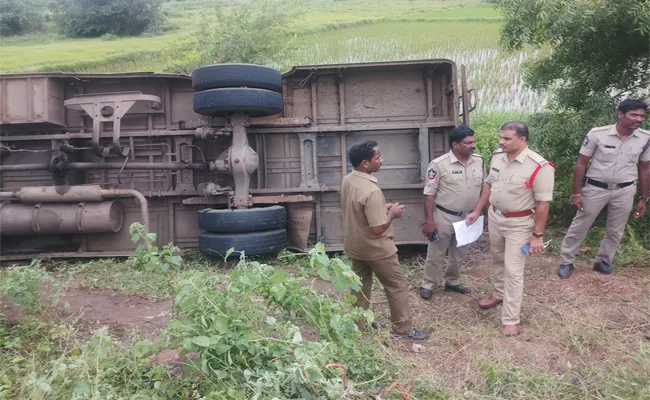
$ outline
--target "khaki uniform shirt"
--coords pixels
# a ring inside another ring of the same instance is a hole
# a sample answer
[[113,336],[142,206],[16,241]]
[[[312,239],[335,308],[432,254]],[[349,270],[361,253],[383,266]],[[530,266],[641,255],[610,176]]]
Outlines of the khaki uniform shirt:
[[344,230],[344,252],[354,259],[369,261],[383,259],[391,256],[398,251],[394,243],[394,229],[392,224],[380,235],[376,235],[368,228],[384,225],[388,220],[385,199],[381,190],[377,184],[377,178],[365,173],[354,170],[343,178],[341,189],[341,195]]
[[452,151],[432,160],[428,167],[425,182],[424,195],[435,196],[435,203],[449,210],[459,212],[472,211],[479,201],[481,189],[485,180],[485,166],[484,160],[479,154],[471,154],[465,166],[461,163]]
[[594,128],[586,135],[579,154],[592,158],[591,164],[585,176],[606,183],[622,183],[634,181],[638,178],[638,161],[650,161],[650,131],[638,129],[624,140],[618,135],[615,124],[602,127]]
[[[526,147],[512,162],[508,163],[508,155],[504,152],[497,153],[493,156],[486,183],[491,185],[491,195],[489,201],[491,205],[505,212],[515,212],[534,209],[537,201],[551,202],[553,196],[554,178],[554,170],[543,157]],[[542,166],[532,183],[532,188],[528,188],[531,176],[538,166]]]

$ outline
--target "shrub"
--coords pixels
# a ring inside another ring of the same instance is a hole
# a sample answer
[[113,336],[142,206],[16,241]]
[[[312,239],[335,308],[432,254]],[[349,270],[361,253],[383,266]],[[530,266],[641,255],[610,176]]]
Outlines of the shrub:
[[7,296],[11,296],[15,304],[22,306],[22,310],[27,314],[39,314],[46,311],[50,311],[56,305],[63,294],[63,287],[55,281],[53,276],[42,267],[39,259],[34,259],[29,266],[23,266],[11,267],[0,271],[0,297]]
[[529,122],[530,128],[535,134],[531,136],[530,146],[540,152],[544,157],[553,162],[556,168],[555,177],[555,188],[554,199],[551,205],[551,218],[554,222],[564,225],[569,224],[575,214],[575,210],[571,202],[573,172],[584,137],[591,128],[611,124],[616,120],[615,105],[605,103],[600,107],[591,112],[585,111],[581,112],[575,111],[548,109],[548,111],[534,115]]
[[179,42],[164,54],[169,60],[164,69],[168,71],[186,73],[202,65],[222,63],[247,63],[273,66],[286,58],[291,48],[295,36],[293,22],[299,13],[297,4],[293,1],[269,0],[252,0],[246,3],[230,6],[217,3],[214,13],[199,23],[195,36],[192,40]]
[[512,120],[527,120],[529,114],[523,114],[520,112],[478,112],[473,114],[470,123],[471,127],[475,132],[477,144],[477,152],[483,156],[487,166],[490,163],[494,150],[499,147],[499,137],[500,127],[505,123]]
[[55,20],[59,28],[64,35],[72,37],[99,37],[106,34],[111,34],[121,36],[133,36],[141,34],[151,27],[160,25],[165,16],[162,7],[163,0],[63,0],[55,4]]
[[0,36],[6,36],[19,34],[36,31],[43,27],[44,20],[44,10],[45,6],[43,0],[0,0]]

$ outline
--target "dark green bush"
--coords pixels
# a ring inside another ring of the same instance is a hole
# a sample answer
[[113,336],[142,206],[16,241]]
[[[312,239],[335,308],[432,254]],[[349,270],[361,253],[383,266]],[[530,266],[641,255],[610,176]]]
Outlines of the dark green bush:
[[106,34],[121,36],[132,36],[139,35],[151,29],[158,31],[164,19],[164,13],[162,7],[163,0],[61,0],[56,3],[54,13],[56,23],[63,34],[70,37],[99,37]]
[[214,12],[204,16],[202,21],[197,24],[197,29],[194,37],[183,39],[163,51],[162,58],[166,60],[164,70],[168,72],[181,73],[190,73],[193,69],[207,64],[230,63],[249,63],[275,67],[288,57],[295,44],[297,32],[295,21],[302,12],[301,4],[294,0],[250,0],[239,4],[231,5],[221,2],[215,2]]
[[0,36],[5,36],[21,34],[36,31],[42,28],[44,20],[45,3],[41,0],[0,0]]
[[551,217],[553,222],[563,225],[569,224],[575,214],[575,210],[571,202],[573,171],[584,138],[591,128],[611,124],[616,121],[616,106],[610,102],[592,111],[578,111],[556,110],[550,109],[542,113],[533,115],[528,122],[531,130],[530,146],[555,164],[556,170],[555,177],[556,181],[554,199],[551,205]]

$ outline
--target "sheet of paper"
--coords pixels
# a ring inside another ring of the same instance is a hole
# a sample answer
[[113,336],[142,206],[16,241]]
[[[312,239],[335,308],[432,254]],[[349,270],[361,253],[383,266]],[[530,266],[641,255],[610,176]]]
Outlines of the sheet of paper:
[[457,244],[457,248],[471,243],[476,241],[481,236],[483,232],[484,222],[484,216],[479,216],[476,222],[469,226],[467,226],[464,220],[452,224],[454,228]]

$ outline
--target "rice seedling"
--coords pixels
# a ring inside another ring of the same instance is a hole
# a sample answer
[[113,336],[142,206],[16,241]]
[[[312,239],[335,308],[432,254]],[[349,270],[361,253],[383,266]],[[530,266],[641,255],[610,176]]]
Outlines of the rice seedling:
[[318,34],[303,38],[299,47],[291,57],[273,66],[282,70],[286,70],[294,65],[367,62],[445,58],[452,60],[459,66],[466,64],[471,87],[477,89],[478,111],[518,111],[535,112],[544,109],[549,99],[549,93],[537,93],[525,87],[522,74],[524,63],[539,56],[542,51],[528,49],[520,52],[508,53],[496,47],[499,24],[485,23],[476,24],[443,22],[436,23],[424,22],[383,22],[369,25],[337,30],[325,36]]

